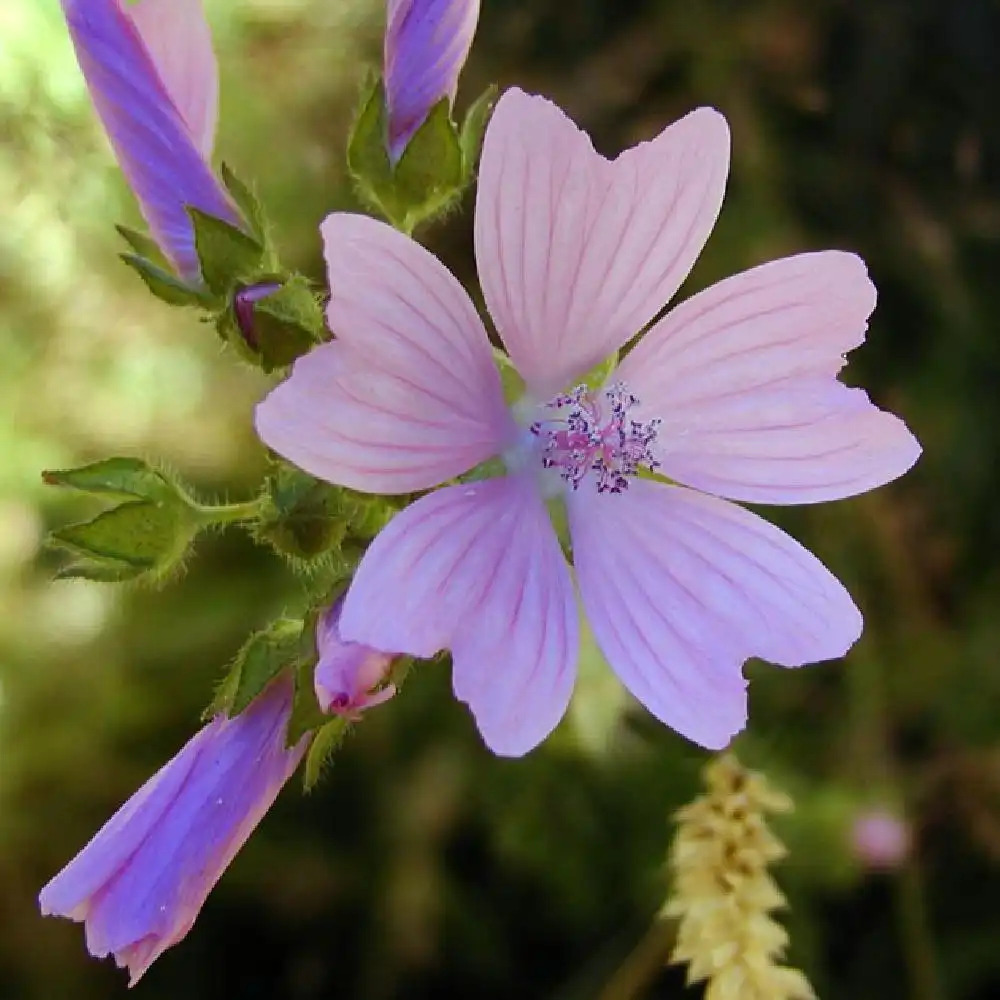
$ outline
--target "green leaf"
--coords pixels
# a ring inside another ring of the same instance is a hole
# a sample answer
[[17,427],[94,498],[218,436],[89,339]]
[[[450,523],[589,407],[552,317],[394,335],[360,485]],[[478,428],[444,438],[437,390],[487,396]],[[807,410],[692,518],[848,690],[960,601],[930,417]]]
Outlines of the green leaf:
[[204,281],[210,290],[219,296],[228,296],[237,284],[253,282],[263,263],[265,251],[261,244],[241,230],[192,206],[187,206],[187,211],[192,221],[195,235],[195,245]]
[[341,746],[350,728],[350,723],[344,717],[337,717],[327,722],[316,731],[306,757],[303,782],[305,792],[310,792],[318,782],[329,761]]
[[303,624],[301,620],[279,619],[266,628],[251,635],[235,658],[213,702],[211,713],[224,712],[231,717],[239,714],[284,670],[298,666],[304,655],[308,656],[310,644],[303,641]]
[[181,306],[195,306],[208,304],[204,293],[185,284],[172,274],[145,257],[132,254],[124,253],[119,255],[121,260],[139,275],[153,295],[170,305]]
[[224,185],[243,216],[249,224],[253,234],[261,245],[266,245],[266,238],[267,226],[266,219],[260,202],[250,187],[240,180],[224,161],[221,165],[221,177]]
[[423,221],[444,208],[459,195],[464,186],[465,176],[462,147],[457,130],[451,119],[451,106],[448,98],[443,98],[434,107],[423,124],[409,141],[394,171],[394,192],[396,200],[404,209],[407,219],[413,223]]
[[135,253],[153,263],[162,267],[167,267],[168,263],[156,241],[147,235],[120,224],[115,226],[116,230],[129,245]]
[[58,573],[64,577],[83,577],[94,580],[118,581],[148,574],[160,579],[181,562],[198,530],[206,522],[199,506],[177,483],[139,459],[116,457],[74,469],[43,472],[43,480],[52,485],[71,488],[90,495],[124,502],[86,522],[69,525],[52,533],[47,540],[51,546],[68,550],[79,558]]
[[120,499],[141,498],[159,500],[175,499],[179,494],[178,487],[159,472],[140,459],[125,457],[115,457],[70,470],[49,470],[42,473],[43,481],[49,485],[70,487],[85,493],[112,497]]
[[471,180],[475,173],[482,145],[483,138],[497,99],[498,89],[495,85],[490,85],[468,109],[461,129],[460,138],[464,174],[466,181]]
[[195,526],[179,506],[142,500],[129,502],[102,513],[90,521],[68,526],[51,533],[50,544],[66,548],[88,559],[96,558],[100,563],[110,559],[143,570],[166,572],[183,556],[196,530]]
[[141,577],[147,570],[115,560],[80,559],[58,570],[55,574],[55,579],[84,579],[96,582],[111,583],[120,583]]

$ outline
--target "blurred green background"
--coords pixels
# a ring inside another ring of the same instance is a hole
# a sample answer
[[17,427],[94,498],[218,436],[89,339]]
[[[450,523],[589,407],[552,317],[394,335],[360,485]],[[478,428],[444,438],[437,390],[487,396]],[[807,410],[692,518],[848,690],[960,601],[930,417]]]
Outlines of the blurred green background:
[[[819,507],[767,512],[820,555],[847,584],[868,618],[865,635],[845,662],[792,672],[752,663],[752,724],[736,749],[795,796],[799,809],[778,826],[792,853],[777,873],[791,900],[792,962],[806,970],[824,1000],[986,1000],[1000,995],[1000,462],[1000,114],[1000,6],[987,0],[487,0],[459,104],[494,80],[550,94],[612,154],[701,103],[721,108],[734,129],[733,170],[721,221],[682,296],[724,275],[789,252],[838,246],[862,253],[881,292],[868,343],[846,373],[909,422],[926,453],[903,481],[865,497]],[[0,966],[2,1000],[124,997],[125,976],[86,957],[80,927],[37,916],[36,893],[128,795],[189,737],[221,671],[248,632],[272,619],[296,594],[292,575],[237,531],[204,539],[183,577],[157,593],[50,579],[55,560],[39,548],[45,531],[88,511],[40,482],[39,472],[117,453],[164,459],[209,495],[248,497],[264,468],[248,419],[267,383],[221,352],[212,329],[154,301],[119,261],[112,222],[139,220],[90,109],[55,0],[7,0],[0,8]],[[210,898],[192,934],[154,966],[135,994],[148,1000],[478,997],[564,1000],[699,997],[659,961],[664,943],[643,937],[664,896],[670,813],[695,793],[703,754],[642,714],[607,675],[584,676],[568,722],[527,760],[495,760],[482,746],[440,666],[413,675],[401,696],[364,720],[317,791],[303,799],[293,783]],[[328,210],[351,205],[341,154],[363,67],[379,60],[383,7],[379,0],[207,0],[224,76],[220,154],[258,184],[287,263],[321,278],[317,224]],[[914,854],[899,874],[868,873],[851,854],[848,831],[857,814],[880,802],[906,812]],[[452,268],[473,281],[469,211],[423,235]]]

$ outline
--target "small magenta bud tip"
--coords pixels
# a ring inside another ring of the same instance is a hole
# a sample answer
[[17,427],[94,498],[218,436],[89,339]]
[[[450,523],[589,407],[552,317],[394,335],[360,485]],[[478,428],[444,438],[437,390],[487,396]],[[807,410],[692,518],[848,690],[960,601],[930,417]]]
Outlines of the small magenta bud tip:
[[242,287],[236,291],[233,302],[233,308],[237,323],[244,340],[251,349],[256,350],[260,347],[259,340],[256,334],[254,318],[255,306],[257,302],[277,292],[282,286],[276,282],[264,282]]

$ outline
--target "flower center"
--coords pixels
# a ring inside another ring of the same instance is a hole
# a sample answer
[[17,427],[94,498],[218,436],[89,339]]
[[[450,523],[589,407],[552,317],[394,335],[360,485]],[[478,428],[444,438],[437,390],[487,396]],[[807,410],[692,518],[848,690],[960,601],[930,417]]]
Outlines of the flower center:
[[658,418],[643,422],[633,419],[629,415],[639,401],[621,382],[595,390],[581,384],[568,392],[558,394],[544,406],[546,416],[530,425],[530,431],[540,442],[543,468],[555,470],[575,490],[590,473],[594,474],[598,493],[622,493],[627,487],[629,478],[637,475],[641,465],[654,470],[659,464],[650,451],[661,423]]

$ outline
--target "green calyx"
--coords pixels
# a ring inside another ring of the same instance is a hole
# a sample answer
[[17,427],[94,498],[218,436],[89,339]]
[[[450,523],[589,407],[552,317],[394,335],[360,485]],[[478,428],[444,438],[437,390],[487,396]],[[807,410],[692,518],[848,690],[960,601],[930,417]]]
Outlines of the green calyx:
[[374,78],[367,86],[348,142],[348,165],[359,199],[385,218],[395,227],[408,234],[418,225],[445,214],[458,200],[474,177],[483,135],[496,98],[496,88],[490,88],[473,104],[460,129],[453,120],[450,99],[444,98],[431,109],[421,127],[412,137],[397,162],[392,163],[388,151],[387,117],[383,82]]
[[217,314],[215,324],[220,337],[234,348],[241,357],[269,373],[286,367],[328,337],[320,299],[310,282],[300,274],[287,277],[263,275],[256,284],[235,288],[226,309]]
[[398,509],[388,499],[360,494],[322,482],[294,467],[280,463],[267,481],[265,499],[254,533],[258,539],[268,544],[295,568],[308,574],[319,571],[350,575],[360,558],[365,544],[381,530]]
[[203,281],[193,284],[178,278],[152,238],[124,226],[116,227],[130,249],[120,257],[136,273],[155,296],[170,305],[197,308],[205,312],[222,339],[233,347],[240,357],[268,373],[285,367],[327,337],[320,297],[306,277],[281,271],[271,242],[263,209],[252,190],[223,163],[220,177],[243,221],[239,226],[187,206]]

